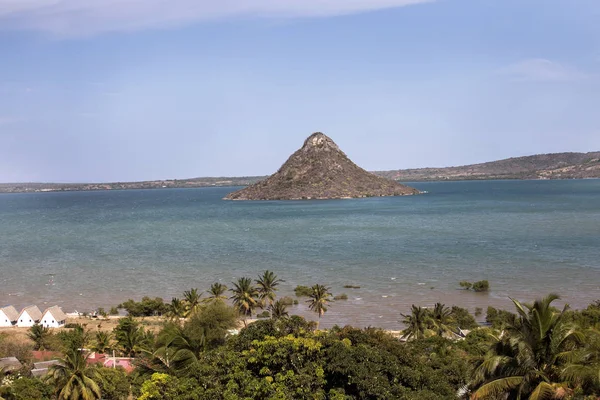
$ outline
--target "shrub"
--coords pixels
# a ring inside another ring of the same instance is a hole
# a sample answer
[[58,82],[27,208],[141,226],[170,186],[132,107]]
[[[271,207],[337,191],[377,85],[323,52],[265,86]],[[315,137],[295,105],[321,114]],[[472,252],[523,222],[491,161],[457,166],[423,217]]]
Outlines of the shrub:
[[294,301],[297,301],[288,296],[285,296],[279,300],[282,304],[288,306],[294,304]]
[[346,288],[353,289],[359,289],[360,287],[361,286],[351,285],[347,284],[349,285],[345,285],[342,287]]
[[299,285],[294,290],[295,293],[297,297],[307,297],[311,295],[312,294],[312,290],[311,288],[307,286]]
[[471,315],[467,309],[456,306],[451,307],[451,316],[457,324],[461,329],[471,329],[475,328],[479,326],[472,315]]
[[348,298],[348,296],[344,293],[342,293],[342,294],[334,296],[334,300],[347,300]]
[[264,311],[256,315],[257,318],[268,318],[270,317],[270,313],[268,311]]
[[466,290],[470,290],[473,285],[471,282],[465,281],[461,281],[459,284],[460,286]]
[[118,315],[119,313],[118,308],[113,306],[113,308],[112,306],[109,312],[110,315]]
[[126,310],[130,316],[137,317],[149,316],[162,315],[168,311],[168,306],[164,303],[162,298],[158,297],[151,299],[150,297],[144,296],[140,302],[135,302],[134,300],[130,299],[123,303],[118,306],[118,308],[122,308]]
[[489,289],[489,283],[487,280],[483,280],[481,281],[475,282],[472,287],[472,289],[476,292],[481,292],[488,291]]

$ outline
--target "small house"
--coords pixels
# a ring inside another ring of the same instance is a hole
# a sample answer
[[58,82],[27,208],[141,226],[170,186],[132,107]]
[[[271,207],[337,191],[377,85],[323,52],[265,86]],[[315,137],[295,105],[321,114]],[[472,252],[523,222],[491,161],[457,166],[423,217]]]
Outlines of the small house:
[[42,317],[42,314],[38,307],[33,305],[25,308],[21,311],[16,324],[19,327],[31,327],[40,321]]
[[51,361],[38,362],[34,363],[34,366],[31,372],[34,377],[42,377],[48,374],[50,367],[61,364],[59,360],[49,360]]
[[23,366],[20,362],[16,357],[7,357],[5,358],[0,358],[0,372],[8,373],[12,373],[22,368]]
[[64,326],[66,319],[66,315],[59,306],[54,306],[45,310],[41,319],[40,323],[43,327],[50,328],[56,328]]
[[9,305],[0,309],[0,327],[9,327],[15,325],[19,316],[18,312],[13,306]]

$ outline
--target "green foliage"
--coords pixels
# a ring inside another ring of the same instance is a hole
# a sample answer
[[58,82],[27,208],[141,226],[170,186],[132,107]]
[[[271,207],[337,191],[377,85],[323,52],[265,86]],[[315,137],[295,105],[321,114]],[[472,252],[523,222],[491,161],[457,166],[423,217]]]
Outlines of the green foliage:
[[551,304],[560,297],[552,294],[544,298],[536,301],[531,305],[523,305],[518,300],[513,300],[518,316],[504,327],[504,334],[497,337],[474,371],[471,386],[473,394],[472,399],[484,399],[493,396],[506,396],[510,399],[515,398],[541,399],[558,397],[558,388],[567,385],[580,386],[582,374],[575,369],[569,374],[563,373],[571,367],[570,361],[576,358],[576,349],[582,345],[584,337],[577,327],[564,318],[566,307],[560,313]]
[[348,300],[348,295],[344,293],[342,293],[342,294],[334,296],[334,300]]
[[468,281],[462,281],[458,284],[466,290],[472,289],[473,291],[478,292],[485,292],[489,291],[489,282],[486,280],[481,280],[483,281],[479,281],[472,283]]
[[[126,310],[130,316],[135,317],[153,316],[162,315],[168,312],[168,306],[164,303],[162,298],[158,297],[153,299],[145,295],[139,303],[131,299],[119,305],[118,308],[122,308]],[[111,310],[111,313],[115,310]]]
[[166,374],[158,373],[154,373],[148,381],[144,382],[141,389],[141,394],[138,398],[138,400],[193,400],[200,399],[202,390],[194,380],[188,379],[182,379]]
[[6,386],[0,387],[0,396],[6,400],[30,400],[34,399],[39,400],[49,400],[53,399],[54,387],[39,380],[41,379],[24,377],[15,378],[10,385]]
[[90,341],[90,336],[84,325],[76,324],[70,329],[65,329],[58,333],[58,337],[60,341],[61,345],[61,349],[65,352],[71,349],[82,349],[87,347],[87,345]]
[[484,280],[480,281],[474,282],[472,287],[473,291],[478,292],[485,292],[489,291],[489,287],[490,287],[489,283],[487,280]]
[[140,327],[139,323],[131,317],[120,318],[118,325],[114,328],[113,333],[120,351],[127,356],[132,357],[144,350],[152,347],[152,337],[146,333],[142,327]]
[[33,350],[33,346],[29,343],[25,343],[20,340],[15,340],[15,338],[5,333],[0,332],[0,358],[15,356],[22,364],[30,365],[32,361],[32,356],[31,351]]
[[228,287],[218,282],[212,284],[208,292],[209,294],[209,300],[226,300],[227,297],[224,295]]
[[488,306],[486,314],[486,322],[490,324],[495,329],[502,329],[506,326],[511,325],[516,325],[517,321],[517,317],[514,313],[504,310],[497,309],[491,306]]
[[91,378],[91,371],[86,362],[86,359],[80,351],[76,349],[68,349],[59,364],[53,365],[49,368],[48,375],[44,378],[47,383],[54,386],[56,395],[60,400],[76,400],[83,399],[88,400],[99,399],[101,396],[100,389],[96,381],[100,380],[99,377]]
[[452,306],[451,311],[451,316],[454,320],[459,328],[468,330],[477,328],[479,326],[475,319],[469,312],[467,309],[456,306]]
[[281,304],[288,306],[293,305],[295,300],[288,296],[284,296],[278,300]]
[[276,300],[273,304],[269,306],[269,311],[273,319],[277,319],[284,318],[289,316],[289,314],[287,310],[287,305],[280,300]]
[[234,287],[230,290],[232,293],[231,300],[238,311],[243,317],[251,316],[253,311],[259,304],[258,298],[259,294],[258,289],[252,285],[252,280],[246,277],[242,277],[235,283],[233,283]]
[[183,301],[185,305],[185,318],[193,314],[197,311],[200,306],[201,302],[201,297],[202,293],[200,293],[197,288],[193,288],[189,290],[183,292],[184,297]]
[[127,400],[130,393],[131,383],[125,372],[122,368],[111,368],[97,367],[89,371],[88,376],[95,379],[99,386],[103,400]]
[[347,285],[342,286],[345,288],[354,289],[358,289],[362,287],[354,285],[347,284]]
[[294,290],[296,296],[299,297],[308,297],[311,295],[312,291],[312,290],[310,287],[301,285],[298,285]]
[[103,354],[108,352],[112,348],[111,334],[107,332],[102,331],[98,331],[95,335],[95,341],[92,347],[93,350]]
[[461,281],[459,284],[460,286],[466,290],[470,290],[473,285],[471,282],[465,281]]
[[51,335],[49,328],[44,327],[41,325],[36,323],[29,329],[28,336],[30,340],[34,343],[34,350],[46,350],[47,346],[47,343]]
[[263,274],[258,277],[255,281],[257,285],[257,291],[260,307],[263,308],[271,306],[275,300],[276,296],[277,286],[282,282],[272,271],[266,270]]
[[119,313],[118,308],[113,306],[113,307],[110,308],[109,314],[115,316],[113,315],[118,315]]
[[320,284],[316,284],[311,287],[311,292],[307,301],[310,310],[317,313],[319,320],[327,311],[331,296],[330,288]]

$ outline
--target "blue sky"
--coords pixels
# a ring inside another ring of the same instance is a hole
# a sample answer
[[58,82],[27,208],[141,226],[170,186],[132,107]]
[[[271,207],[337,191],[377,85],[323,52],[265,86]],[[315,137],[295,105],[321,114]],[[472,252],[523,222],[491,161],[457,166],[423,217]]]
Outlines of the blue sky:
[[115,181],[217,176],[261,175],[274,172],[311,132],[322,131],[332,137],[355,162],[370,170],[459,165],[537,153],[600,150],[600,3],[596,0],[226,0],[217,2],[206,0],[0,0],[0,182],[35,181]]

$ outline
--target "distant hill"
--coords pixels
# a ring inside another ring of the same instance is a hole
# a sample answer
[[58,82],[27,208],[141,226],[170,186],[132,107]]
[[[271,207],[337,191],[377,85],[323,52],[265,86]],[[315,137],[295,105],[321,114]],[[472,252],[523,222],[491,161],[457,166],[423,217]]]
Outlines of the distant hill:
[[[576,153],[564,153],[544,154],[512,158],[496,161],[456,167],[410,169],[372,172],[379,176],[404,182],[425,181],[454,180],[518,179],[569,179],[600,178],[600,152]],[[184,188],[219,186],[247,186],[268,178],[264,176],[248,176],[246,177],[205,177],[185,179],[159,180],[136,182],[88,183],[0,183],[0,192],[40,192],[139,189]]]
[[329,199],[393,196],[420,194],[418,190],[400,184],[396,181],[369,173],[352,162],[340,148],[336,145],[332,139],[322,133],[318,132],[308,136],[301,148],[291,155],[276,173],[261,181],[227,195],[224,199],[231,200],[289,200],[312,199]]
[[379,175],[401,181],[466,180],[497,179],[569,179],[600,178],[600,152],[591,152],[589,153],[564,153],[544,154],[512,158],[497,161],[454,167],[409,169],[375,172]]

